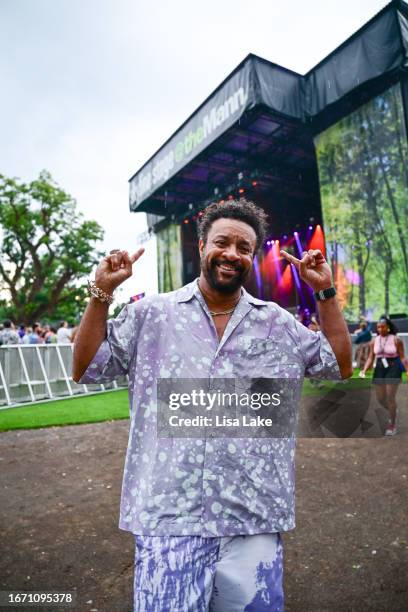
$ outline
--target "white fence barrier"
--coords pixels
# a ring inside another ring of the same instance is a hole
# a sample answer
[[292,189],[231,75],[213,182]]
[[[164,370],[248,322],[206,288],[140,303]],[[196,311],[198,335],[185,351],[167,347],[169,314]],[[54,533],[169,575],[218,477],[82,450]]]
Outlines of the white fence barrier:
[[44,400],[88,394],[128,386],[127,377],[121,377],[111,383],[86,385],[75,383],[72,378],[72,360],[73,344],[46,344],[30,345],[21,344],[0,346],[0,409],[25,403],[31,403]]
[[[77,384],[72,379],[72,360],[73,344],[50,344],[28,345],[22,344],[20,345],[9,345],[0,347],[0,409],[27,403],[104,391],[110,389],[126,388],[128,384],[128,377],[120,377],[110,383],[86,385]],[[408,356],[408,333],[402,333],[398,336],[403,340],[406,356]],[[353,344],[353,359],[357,345]]]

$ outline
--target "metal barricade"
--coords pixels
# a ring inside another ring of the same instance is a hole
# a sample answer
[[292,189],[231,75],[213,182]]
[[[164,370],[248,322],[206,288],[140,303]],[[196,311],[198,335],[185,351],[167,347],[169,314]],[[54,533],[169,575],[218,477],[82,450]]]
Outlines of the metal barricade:
[[121,377],[109,383],[99,384],[76,384],[72,378],[72,362],[73,344],[20,344],[0,346],[0,409],[18,405],[52,399],[102,392],[109,389],[127,388],[127,377]]

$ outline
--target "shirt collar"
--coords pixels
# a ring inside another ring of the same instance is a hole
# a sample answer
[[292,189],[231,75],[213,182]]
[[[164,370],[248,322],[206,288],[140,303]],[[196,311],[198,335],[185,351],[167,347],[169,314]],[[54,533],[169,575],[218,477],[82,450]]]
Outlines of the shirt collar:
[[[186,302],[191,300],[195,296],[201,296],[200,290],[198,286],[198,277],[188,284],[184,286],[177,291],[177,302]],[[241,288],[241,299],[255,306],[267,306],[268,302],[257,298],[248,293],[242,286]]]

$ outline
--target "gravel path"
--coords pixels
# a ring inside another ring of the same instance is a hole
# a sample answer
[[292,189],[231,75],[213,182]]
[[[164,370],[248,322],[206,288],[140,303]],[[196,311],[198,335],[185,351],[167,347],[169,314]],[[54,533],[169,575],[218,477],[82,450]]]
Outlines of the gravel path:
[[[1,500],[1,522],[0,589],[5,590],[77,590],[77,612],[127,612],[132,610],[133,536],[118,529],[119,501],[129,422],[125,420],[86,425],[8,432],[0,434]],[[408,433],[403,433],[393,438],[357,439],[299,439],[297,450],[297,528],[284,536],[286,612],[364,612],[373,611],[396,612],[408,611]],[[37,608],[42,611],[58,608]]]

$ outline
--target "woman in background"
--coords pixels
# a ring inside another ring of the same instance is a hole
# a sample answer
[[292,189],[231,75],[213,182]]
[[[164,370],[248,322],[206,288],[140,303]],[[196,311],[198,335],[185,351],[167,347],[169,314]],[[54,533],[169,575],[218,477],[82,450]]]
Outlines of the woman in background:
[[389,410],[389,422],[384,435],[391,436],[397,434],[396,421],[397,411],[396,394],[402,375],[401,363],[408,373],[408,362],[404,355],[404,347],[402,341],[397,336],[397,329],[390,319],[383,315],[377,324],[377,336],[370,342],[370,352],[367,360],[360,374],[361,377],[365,377],[366,371],[370,369],[375,359],[376,360],[373,378],[373,382],[376,386],[376,391],[377,399],[381,405]]

